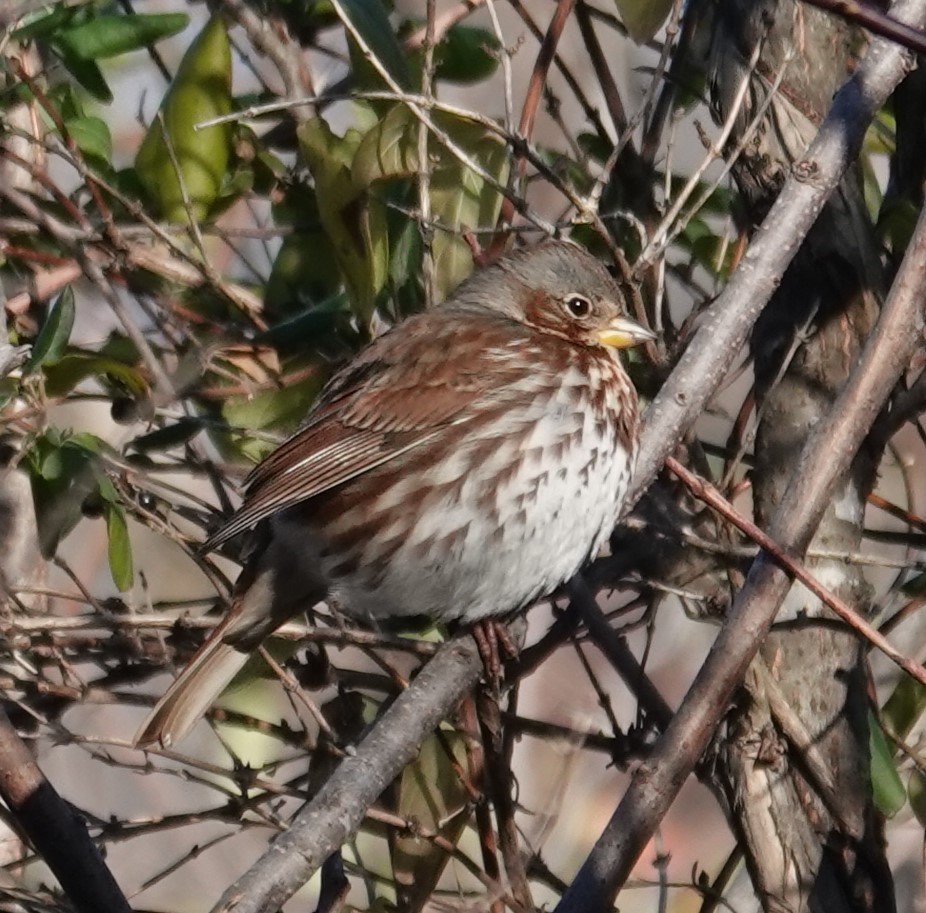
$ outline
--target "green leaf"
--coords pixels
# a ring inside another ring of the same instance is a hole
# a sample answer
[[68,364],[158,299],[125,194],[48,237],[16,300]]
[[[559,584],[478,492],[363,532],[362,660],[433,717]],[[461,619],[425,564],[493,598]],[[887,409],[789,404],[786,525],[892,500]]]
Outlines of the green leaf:
[[153,14],[101,15],[81,24],[60,30],[56,36],[56,41],[76,59],[91,61],[113,57],[154,44],[158,41],[176,34],[186,28],[190,18],[183,13]]
[[125,514],[121,507],[107,501],[106,512],[108,547],[108,561],[113,580],[119,592],[125,592],[132,588],[134,580],[133,558]]
[[61,294],[39,333],[29,358],[23,368],[24,374],[30,374],[42,365],[58,361],[69,341],[76,314],[73,290],[68,285]]
[[[300,181],[288,187],[284,196],[273,207],[274,222],[279,226],[291,225],[294,231],[285,237],[274,261],[264,294],[265,309],[270,320],[288,319],[295,313],[301,314],[317,302],[324,302],[340,292],[344,284],[334,247],[322,227],[315,190],[305,182]],[[285,345],[288,338],[281,335],[278,341]]]
[[881,718],[887,728],[901,740],[905,740],[926,709],[926,688],[910,676],[903,676],[881,709]]
[[[603,137],[596,133],[584,132],[578,135],[577,140],[579,148],[587,155],[598,162],[605,162],[613,150],[613,145],[607,137]],[[552,156],[560,157],[560,153],[542,149],[541,154],[544,158],[545,163],[549,163],[548,158]]]
[[65,128],[86,158],[94,159],[100,163],[107,165],[111,163],[112,155],[112,141],[110,132],[106,122],[99,118],[90,116],[73,118],[65,121]]
[[907,793],[895,767],[893,755],[879,721],[875,715],[869,711],[868,717],[869,731],[869,747],[871,762],[871,778],[874,802],[877,808],[888,817],[892,817],[905,805]]
[[86,115],[84,103],[85,94],[72,80],[64,80],[49,89],[49,101],[53,104],[64,121],[81,118]]
[[882,108],[866,132],[863,142],[863,156],[879,155],[892,156],[896,153],[896,142],[897,126],[895,113],[887,108]]
[[[450,230],[435,230],[432,242],[435,272],[435,299],[440,302],[469,275],[473,268],[472,252],[461,236],[462,230],[492,227],[496,223],[503,200],[502,194],[444,149],[442,158],[445,163],[435,171],[431,180],[431,204],[434,217],[443,225],[449,226]],[[502,185],[507,181],[510,159],[505,145],[498,139],[475,125],[460,122],[456,129],[448,131],[457,144],[470,153],[471,157]]]
[[[326,299],[335,294],[342,283],[336,255],[325,233],[321,231],[307,232],[298,231],[286,236],[277,254],[267,283],[265,300],[273,314],[289,314],[309,302]],[[285,343],[286,339],[280,334],[280,341]]]
[[112,381],[133,396],[142,396],[148,392],[148,384],[140,371],[134,367],[111,357],[81,351],[68,353],[52,364],[43,365],[46,378],[46,392],[52,396],[64,396],[85,379],[93,377]]
[[[469,817],[466,813],[469,797],[458,771],[467,765],[465,740],[461,733],[445,728],[438,734],[432,734],[422,744],[416,759],[405,768],[397,784],[397,811],[403,819],[417,822],[425,830],[435,832],[452,845],[458,841]],[[404,895],[402,905],[417,910],[436,885],[449,857],[448,853],[433,841],[412,835],[398,834],[392,842],[393,875]]]
[[223,415],[229,425],[234,428],[258,431],[281,426],[297,426],[323,385],[323,375],[320,370],[311,379],[279,389],[268,390],[249,397],[230,397],[223,405]]
[[53,448],[36,452],[32,463],[38,476],[43,479],[50,481],[58,480],[62,475],[64,471],[64,462],[62,452],[60,448]]
[[879,215],[877,229],[879,236],[889,243],[893,252],[898,255],[902,254],[907,248],[912,237],[918,214],[918,210],[912,200],[896,197],[888,200]]
[[[340,0],[340,7],[347,18],[378,61],[400,87],[407,90],[411,88],[409,71],[405,54],[395,35],[384,6],[381,0]],[[381,85],[380,77],[375,77],[376,84]],[[369,63],[363,69],[373,69]]]
[[909,777],[907,790],[911,808],[920,824],[926,826],[926,775],[920,768],[914,768],[911,772]]
[[376,126],[364,135],[351,159],[351,176],[354,186],[364,189],[379,180],[414,176],[418,170],[417,120],[406,106],[397,103]]
[[120,503],[120,497],[116,488],[111,479],[105,475],[101,475],[97,480],[98,492],[102,499],[112,504],[116,504]]
[[[436,220],[448,228],[435,230],[432,243],[435,265],[435,298],[442,301],[473,269],[471,250],[461,236],[462,231],[495,226],[503,199],[502,194],[440,144],[434,136],[430,136],[428,153],[433,166],[429,184],[432,212]],[[397,105],[362,139],[352,163],[352,175],[355,186],[366,186],[377,181],[409,177],[418,170],[417,139],[418,121],[405,106]],[[466,119],[440,113],[436,118],[439,127],[464,151],[501,185],[506,182],[510,163],[506,145],[482,126]]]
[[666,19],[672,7],[673,0],[614,0],[618,13],[630,36],[638,44],[643,44],[651,40],[656,34]]
[[77,432],[69,431],[63,440],[61,446],[87,452],[95,456],[101,455],[109,449],[105,443],[100,437],[88,432]]
[[[152,121],[136,156],[135,169],[151,200],[162,217],[171,222],[187,222],[189,218],[182,193],[185,188],[192,217],[197,220],[204,218],[217,198],[227,171],[231,153],[231,126],[226,123],[196,130],[196,124],[230,113],[232,107],[231,84],[231,48],[222,16],[213,15],[184,55],[173,82],[163,100],[157,117]],[[175,167],[171,149],[177,162]]]
[[67,47],[56,46],[55,50],[65,67],[83,88],[97,100],[105,104],[110,104],[113,100],[113,95],[101,71],[95,62],[84,60],[73,55]]
[[244,459],[256,462],[265,456],[274,446],[272,441],[258,439],[248,433],[242,433],[240,429],[251,431],[278,429],[282,434],[294,431],[299,425],[320,391],[326,378],[325,371],[318,370],[302,381],[282,388],[265,391],[250,397],[240,397],[230,398],[223,403],[222,414],[230,429],[222,431],[215,430],[210,437],[220,446],[227,458]]
[[498,38],[488,30],[470,26],[456,25],[449,29],[435,50],[435,75],[437,79],[464,84],[472,84],[486,79],[494,73],[499,63],[498,57],[491,52],[499,48]]
[[82,519],[81,506],[88,495],[96,491],[101,474],[99,470],[99,455],[107,447],[98,437],[88,433],[74,434],[51,427],[34,439],[26,451],[25,456],[30,472],[42,551],[46,557],[53,554],[59,541]]
[[363,326],[368,326],[376,304],[377,297],[384,287],[388,272],[388,236],[385,208],[382,202],[353,181],[350,165],[361,143],[361,135],[356,131],[348,130],[344,137],[337,137],[322,118],[314,118],[300,126],[297,132],[300,144],[300,150],[313,176],[320,222],[331,243],[356,313]]
[[61,3],[48,13],[33,19],[13,32],[12,38],[17,41],[33,40],[38,38],[46,39],[54,35],[59,29],[68,24],[81,15],[83,9],[78,6],[71,6]]
[[351,311],[345,294],[341,292],[288,317],[255,337],[255,341],[263,345],[267,345],[283,353],[303,353],[308,350],[316,349],[319,340],[344,328],[348,324]]
[[419,309],[421,302],[419,295],[423,246],[419,225],[413,219],[404,218],[391,231],[390,271],[391,294],[396,315],[404,316],[415,312]]

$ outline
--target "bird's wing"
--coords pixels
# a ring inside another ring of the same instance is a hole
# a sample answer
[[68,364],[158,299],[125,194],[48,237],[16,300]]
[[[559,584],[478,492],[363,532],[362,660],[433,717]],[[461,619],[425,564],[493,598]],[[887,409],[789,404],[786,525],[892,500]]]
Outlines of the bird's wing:
[[[331,489],[435,440],[447,426],[465,422],[483,406],[486,396],[495,396],[508,379],[511,352],[489,344],[479,345],[467,328],[431,319],[415,322],[415,317],[398,333],[387,333],[332,378],[304,426],[259,464],[246,480],[246,499],[233,518],[207,541],[205,548],[210,549],[275,513]],[[463,333],[472,356],[465,361],[448,355],[452,337]]]

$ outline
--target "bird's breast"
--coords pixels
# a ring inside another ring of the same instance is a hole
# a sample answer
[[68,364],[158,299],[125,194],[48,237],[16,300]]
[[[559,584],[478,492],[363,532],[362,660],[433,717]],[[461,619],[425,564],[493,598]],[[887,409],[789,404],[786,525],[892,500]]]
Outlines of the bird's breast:
[[475,409],[469,418],[445,429],[431,444],[366,474],[333,494],[315,511],[319,563],[339,604],[354,615],[374,617],[424,615],[443,620],[459,618],[469,621],[515,611],[545,596],[570,578],[603,544],[617,520],[630,478],[636,444],[623,433],[622,401],[614,395],[609,363],[591,371],[572,364],[551,376],[527,375]]

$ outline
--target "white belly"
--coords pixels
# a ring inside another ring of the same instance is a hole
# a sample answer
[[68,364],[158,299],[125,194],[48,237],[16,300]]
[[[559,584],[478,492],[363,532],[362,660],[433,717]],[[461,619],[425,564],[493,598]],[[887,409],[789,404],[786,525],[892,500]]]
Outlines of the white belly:
[[[333,559],[320,560],[331,594],[349,614],[374,618],[409,615],[472,621],[521,609],[548,594],[572,577],[606,540],[616,522],[629,483],[632,460],[617,438],[617,430],[590,410],[583,412],[575,409],[575,387],[586,380],[576,373],[567,372],[552,405],[547,398],[542,409],[528,399],[523,408],[506,414],[504,435],[500,429],[487,451],[485,433],[474,444],[463,443],[451,458],[442,462],[435,483],[453,492],[422,497],[419,480],[403,477],[371,503],[368,511],[395,519],[376,542],[366,542],[360,559],[350,572],[337,572],[342,563]],[[484,456],[475,468],[472,455],[476,449]],[[358,517],[344,517],[345,525]]]

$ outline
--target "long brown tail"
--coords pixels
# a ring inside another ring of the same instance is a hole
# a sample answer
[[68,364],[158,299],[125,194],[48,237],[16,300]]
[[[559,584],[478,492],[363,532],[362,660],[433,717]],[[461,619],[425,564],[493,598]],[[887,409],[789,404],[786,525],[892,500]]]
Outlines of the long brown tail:
[[231,605],[226,615],[156,705],[134,738],[134,746],[143,748],[159,744],[165,748],[180,741],[216,700],[264,639],[295,614],[309,608],[324,597],[326,587],[290,541],[271,536],[248,561],[237,582]]
[[223,640],[232,619],[228,617],[216,628],[160,699],[136,734],[133,743],[135,747],[143,748],[159,745],[166,748],[180,741],[218,698],[249,658],[249,651],[239,649]]

